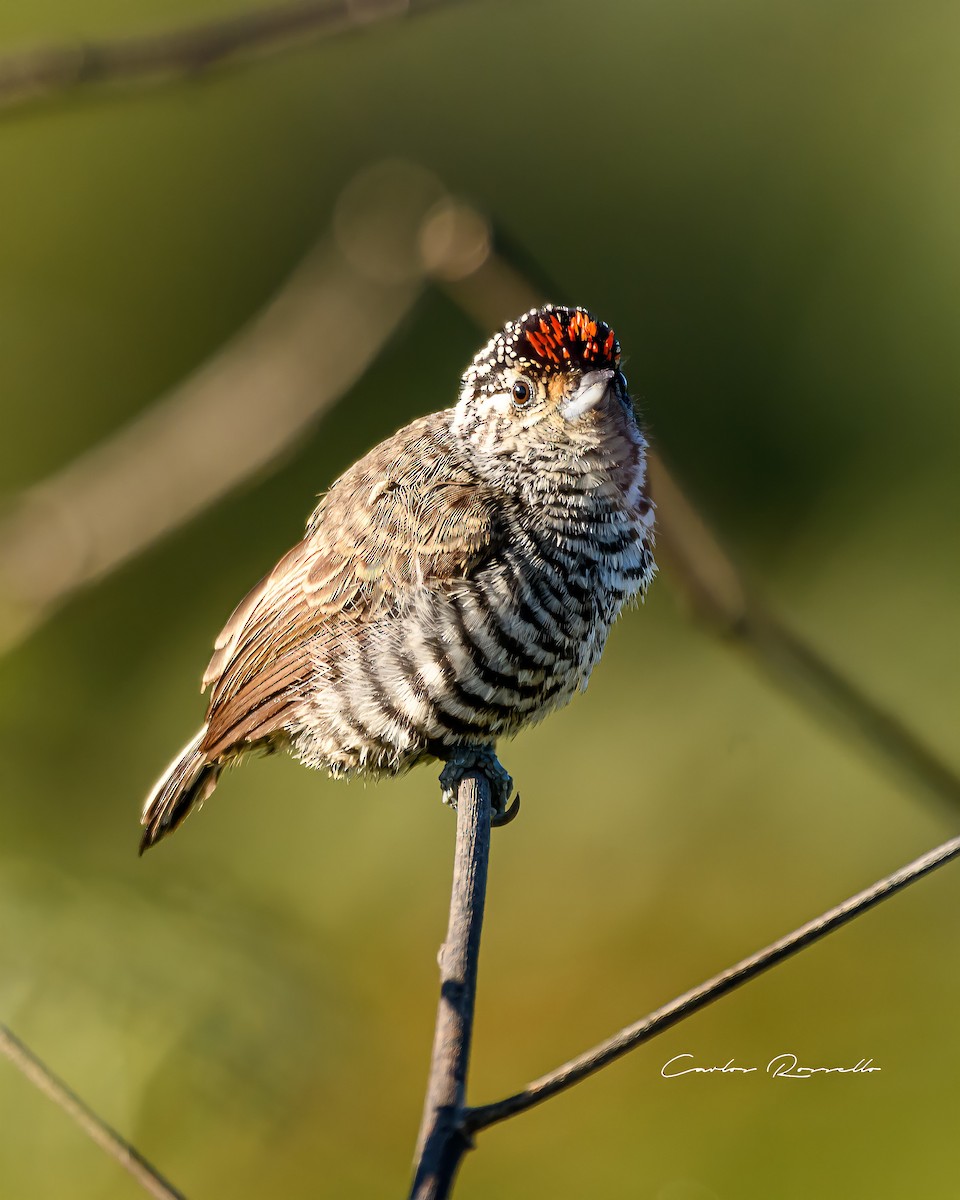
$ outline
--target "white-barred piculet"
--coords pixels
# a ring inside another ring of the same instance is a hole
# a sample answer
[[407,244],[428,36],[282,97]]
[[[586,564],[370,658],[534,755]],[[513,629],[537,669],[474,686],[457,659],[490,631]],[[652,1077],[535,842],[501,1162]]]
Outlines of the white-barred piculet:
[[338,776],[396,774],[431,758],[448,762],[441,779],[450,791],[451,770],[477,764],[494,782],[494,808],[502,815],[512,784],[495,758],[495,743],[571,700],[586,684],[623,605],[644,592],[656,571],[652,552],[654,516],[646,485],[645,440],[620,367],[620,348],[612,329],[581,308],[546,305],[511,322],[482,349],[464,375],[456,406],[418,419],[375,447],[331,485],[308,522],[306,535],[241,602],[217,640],[203,683],[211,692],[205,723],[156,785],[144,806],[141,852],[170,832],[214,790],[223,767],[251,751],[286,747],[305,763]]

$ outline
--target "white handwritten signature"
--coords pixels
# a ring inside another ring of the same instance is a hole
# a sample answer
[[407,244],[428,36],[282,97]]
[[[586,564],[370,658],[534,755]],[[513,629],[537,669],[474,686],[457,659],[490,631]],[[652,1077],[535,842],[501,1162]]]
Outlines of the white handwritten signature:
[[[806,1066],[800,1064],[796,1054],[784,1053],[776,1056],[767,1063],[764,1073],[774,1078],[807,1079],[817,1075],[861,1075],[881,1072],[881,1067],[873,1065],[873,1058],[861,1059],[853,1066]],[[674,1056],[662,1066],[660,1073],[663,1078],[672,1078],[693,1074],[744,1074],[757,1073],[761,1069],[756,1066],[738,1066],[732,1058],[724,1064],[710,1066],[682,1065],[683,1060],[692,1060],[694,1055],[687,1053]]]

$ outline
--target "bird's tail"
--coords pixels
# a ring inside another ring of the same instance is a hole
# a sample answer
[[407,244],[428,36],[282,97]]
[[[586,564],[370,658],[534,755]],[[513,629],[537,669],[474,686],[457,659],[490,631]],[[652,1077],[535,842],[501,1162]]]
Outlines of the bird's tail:
[[205,726],[173,761],[153,789],[145,802],[141,822],[145,827],[140,846],[140,854],[178,827],[194,806],[199,806],[216,788],[222,765],[215,761],[211,762],[199,747],[206,732]]

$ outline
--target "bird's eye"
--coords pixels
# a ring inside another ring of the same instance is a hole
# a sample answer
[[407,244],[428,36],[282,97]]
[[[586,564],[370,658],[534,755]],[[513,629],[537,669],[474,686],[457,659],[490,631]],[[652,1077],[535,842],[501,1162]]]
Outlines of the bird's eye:
[[530,384],[524,380],[517,380],[514,384],[512,390],[512,398],[515,406],[522,407],[528,404],[532,396],[532,389]]

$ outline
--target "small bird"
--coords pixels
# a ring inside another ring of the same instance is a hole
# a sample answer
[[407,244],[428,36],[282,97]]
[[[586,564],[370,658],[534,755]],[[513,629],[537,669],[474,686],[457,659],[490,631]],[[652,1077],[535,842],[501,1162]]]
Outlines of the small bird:
[[545,305],[509,323],[479,352],[463,376],[457,406],[417,419],[371,450],[329,487],[308,521],[306,535],[241,602],[220,634],[202,684],[211,689],[206,721],[155,786],[143,807],[141,853],[173,830],[214,791],[223,768],[251,752],[286,748],[306,764],[342,777],[398,774],[423,761],[443,760],[444,799],[453,803],[456,781],[466,768],[481,769],[491,781],[495,814],[502,822],[513,785],[495,756],[496,742],[564,705],[585,688],[614,620],[628,601],[644,593],[653,576],[654,507],[646,489],[645,443],[620,365],[620,346],[611,328],[582,308]]

